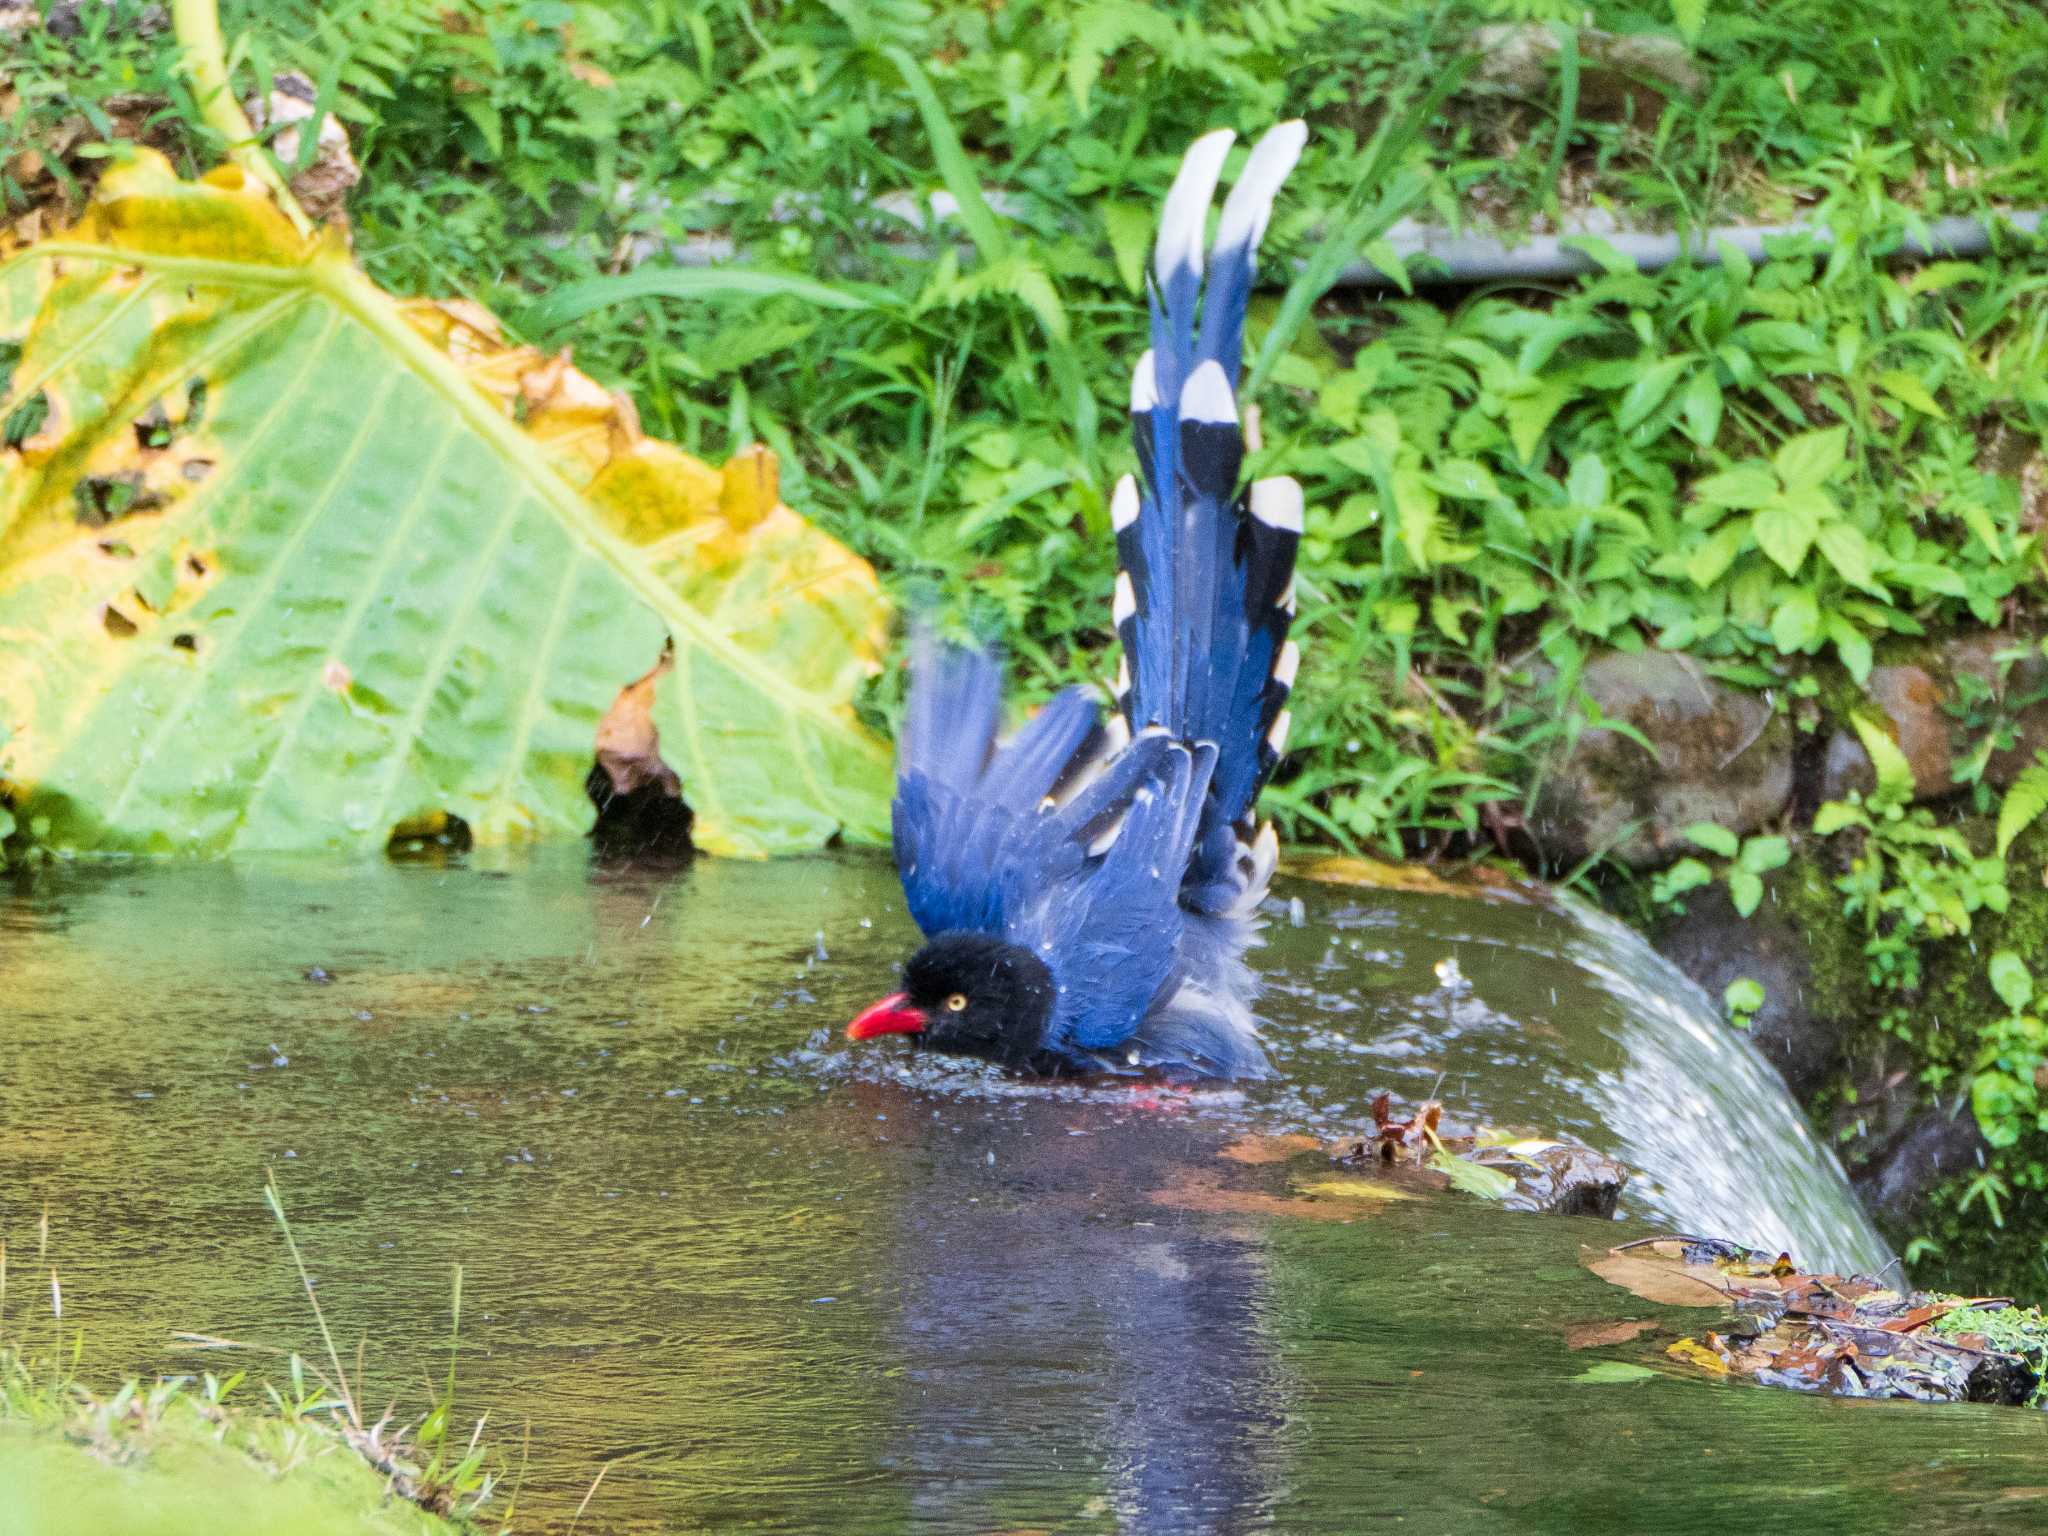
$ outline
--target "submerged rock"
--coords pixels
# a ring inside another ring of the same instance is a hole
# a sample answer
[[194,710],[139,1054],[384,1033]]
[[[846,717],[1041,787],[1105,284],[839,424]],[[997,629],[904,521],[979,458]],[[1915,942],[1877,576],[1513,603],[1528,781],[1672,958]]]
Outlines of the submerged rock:
[[1482,1147],[1467,1155],[1468,1160],[1503,1173],[1515,1181],[1515,1189],[1501,1201],[1505,1209],[1546,1214],[1591,1216],[1609,1219],[1615,1217],[1621,1192],[1629,1177],[1629,1171],[1617,1162],[1581,1145],[1553,1143],[1533,1148]]
[[1793,731],[1768,698],[1717,681],[1692,657],[1678,652],[1603,652],[1585,664],[1580,689],[1604,717],[1633,729],[1649,746],[1613,729],[1588,729],[1547,773],[1528,810],[1528,828],[1548,862],[1569,866],[1601,852],[1639,869],[1666,863],[1691,847],[1682,830],[1693,823],[1710,822],[1742,835],[1754,832],[1785,809],[1793,787]]

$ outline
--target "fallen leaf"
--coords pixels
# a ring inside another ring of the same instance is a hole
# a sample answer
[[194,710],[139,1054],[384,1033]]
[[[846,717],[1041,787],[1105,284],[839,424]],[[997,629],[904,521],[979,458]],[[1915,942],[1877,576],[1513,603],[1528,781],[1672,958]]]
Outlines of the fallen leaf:
[[1683,1338],[1668,1346],[1665,1352],[1670,1357],[1691,1364],[1715,1374],[1724,1376],[1729,1374],[1729,1366],[1721,1356],[1711,1349],[1690,1338]]
[[1289,1198],[1257,1191],[1226,1187],[1219,1178],[1205,1170],[1188,1170],[1167,1187],[1149,1192],[1150,1202],[1170,1208],[1206,1214],[1269,1217],[1291,1217],[1324,1221],[1346,1221],[1358,1218],[1363,1208],[1359,1204],[1307,1198]]
[[1582,1249],[1582,1261],[1592,1273],[1647,1300],[1677,1306],[1725,1308],[1729,1299],[1725,1289],[1682,1263],[1674,1264],[1624,1249],[1601,1251]]
[[1218,1157],[1246,1165],[1262,1165],[1283,1163],[1295,1157],[1320,1150],[1321,1144],[1313,1137],[1298,1134],[1280,1135],[1264,1135],[1252,1134],[1239,1138],[1219,1150]]
[[1445,1175],[1455,1189],[1478,1198],[1494,1201],[1504,1201],[1516,1191],[1515,1179],[1499,1170],[1439,1151],[1429,1158],[1428,1167]]
[[1656,1378],[1659,1373],[1649,1368],[1629,1362],[1603,1361],[1595,1364],[1571,1380],[1576,1383],[1603,1384],[1635,1383]]
[[1658,1326],[1651,1320],[1620,1320],[1615,1322],[1579,1324],[1567,1328],[1564,1338],[1568,1348],[1575,1350],[1610,1346],[1628,1342]]
[[1325,1180],[1301,1186],[1301,1192],[1306,1195],[1385,1202],[1416,1199],[1416,1194],[1379,1180]]
[[1463,868],[1456,879],[1448,878],[1420,863],[1392,864],[1363,857],[1329,856],[1286,865],[1288,874],[1326,884],[1412,891],[1486,899],[1502,899],[1530,902],[1542,899],[1536,888],[1487,865],[1475,864]]

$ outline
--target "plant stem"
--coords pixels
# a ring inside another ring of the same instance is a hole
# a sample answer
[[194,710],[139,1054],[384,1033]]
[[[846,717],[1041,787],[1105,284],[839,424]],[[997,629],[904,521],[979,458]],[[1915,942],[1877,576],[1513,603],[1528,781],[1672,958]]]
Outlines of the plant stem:
[[206,123],[226,141],[230,158],[269,190],[280,208],[302,234],[311,234],[313,225],[290,191],[287,183],[263,149],[231,88],[215,0],[173,0],[172,11],[181,60]]

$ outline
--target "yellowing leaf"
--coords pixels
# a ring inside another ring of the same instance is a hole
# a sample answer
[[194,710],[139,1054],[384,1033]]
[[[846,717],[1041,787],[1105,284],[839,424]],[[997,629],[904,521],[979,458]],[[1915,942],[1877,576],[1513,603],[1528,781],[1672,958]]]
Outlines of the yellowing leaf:
[[401,304],[370,285],[336,243],[301,238],[236,171],[184,183],[147,153],[108,174],[83,224],[0,264],[0,340],[21,346],[0,417],[40,392],[49,410],[40,431],[0,459],[0,721],[13,730],[4,771],[22,821],[73,849],[195,852],[381,846],[394,826],[439,814],[462,817],[479,843],[581,833],[592,819],[583,788],[600,722],[625,685],[673,651],[653,701],[660,750],[696,811],[700,846],[750,855],[819,844],[834,833],[879,840],[886,828],[887,752],[853,717],[852,687],[876,665],[886,616],[869,567],[778,504],[772,458],[749,453],[720,471],[640,434],[631,409],[558,359],[504,344],[490,315],[470,304]]
[[1302,1185],[1303,1194],[1327,1197],[1357,1199],[1379,1202],[1409,1200],[1417,1198],[1414,1193],[1385,1181],[1358,1179],[1333,1179]]
[[1683,1338],[1668,1346],[1665,1353],[1672,1358],[1691,1364],[1715,1374],[1724,1376],[1729,1374],[1729,1366],[1719,1355],[1709,1348],[1690,1338]]

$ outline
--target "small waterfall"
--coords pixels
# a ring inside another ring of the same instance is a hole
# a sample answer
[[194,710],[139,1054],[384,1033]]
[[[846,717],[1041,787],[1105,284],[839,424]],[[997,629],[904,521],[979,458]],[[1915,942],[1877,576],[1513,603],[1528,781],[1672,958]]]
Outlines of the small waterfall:
[[1584,1142],[1633,1169],[1623,1209],[1671,1227],[1789,1253],[1808,1269],[1873,1273],[1893,1259],[1858,1203],[1834,1154],[1815,1137],[1778,1075],[1703,992],[1627,926],[1564,892],[1506,899],[1499,893],[1330,887],[1302,882],[1302,921],[1269,928],[1267,1017],[1286,1082],[1259,1095],[1287,1122],[1325,1135],[1355,1132],[1367,1119],[1364,1094],[1384,1086],[1407,1104],[1438,1096],[1454,1122],[1521,1128]]
[[1620,1138],[1619,1156],[1639,1172],[1637,1197],[1679,1223],[1790,1254],[1806,1268],[1876,1273],[1894,1257],[1857,1202],[1832,1151],[1817,1140],[1777,1074],[1750,1042],[1731,1027],[1704,991],[1624,924],[1574,898],[1567,902],[1584,934],[1572,953],[1589,978],[1623,1005],[1621,1040],[1628,1057],[1621,1069],[1588,1077],[1587,1093]]

